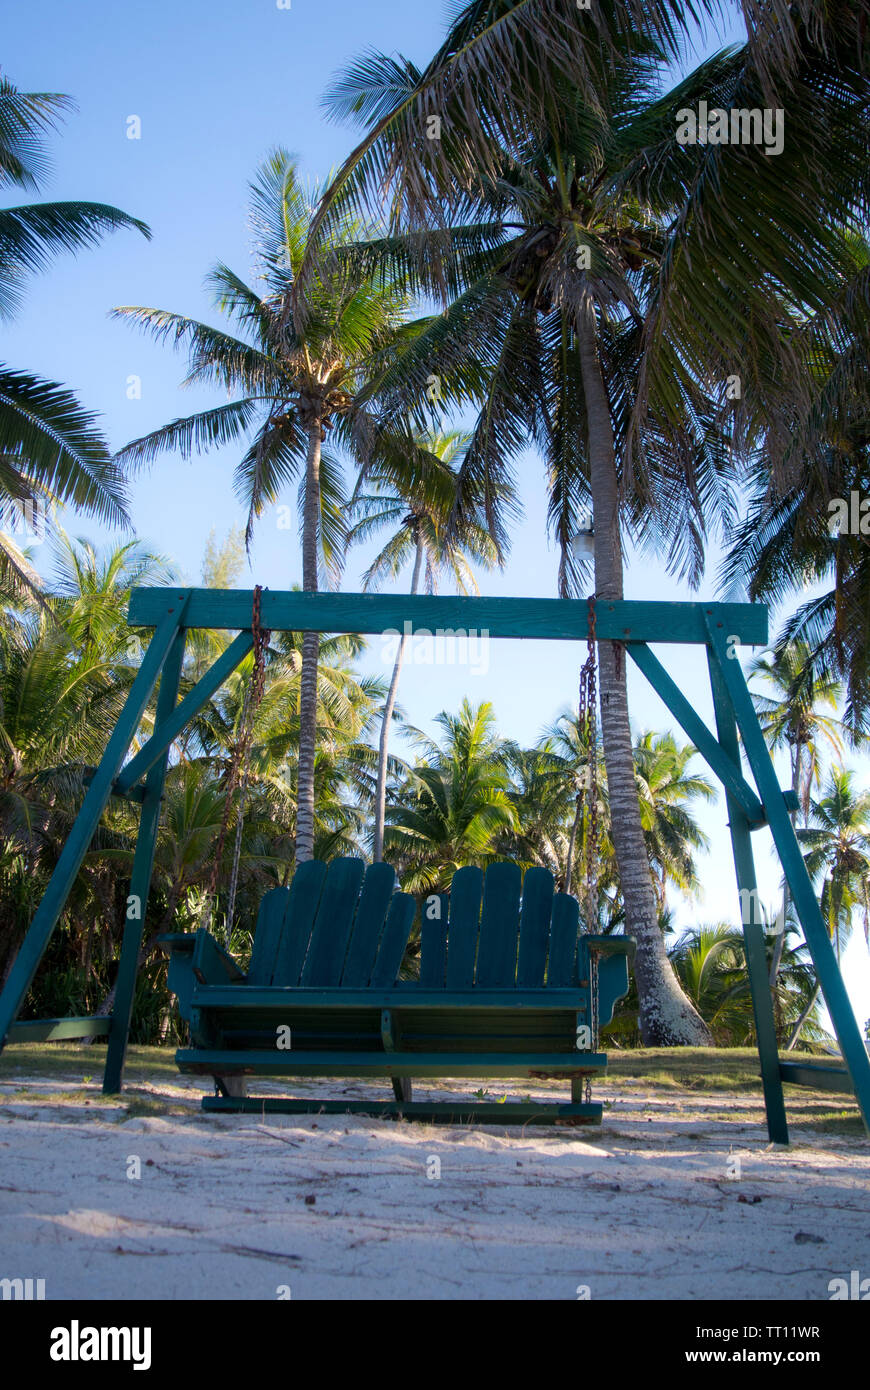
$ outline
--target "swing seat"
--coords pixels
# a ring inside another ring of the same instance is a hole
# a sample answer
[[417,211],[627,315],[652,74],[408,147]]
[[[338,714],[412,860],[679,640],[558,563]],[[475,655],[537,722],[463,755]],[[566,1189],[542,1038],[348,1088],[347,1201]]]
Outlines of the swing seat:
[[[203,1110],[299,1113],[352,1113],[453,1122],[474,1120],[500,1123],[600,1123],[602,1107],[583,1096],[589,1077],[604,1073],[607,1056],[597,1051],[598,1033],[628,989],[628,961],[636,945],[631,938],[582,934],[577,899],[556,892],[548,870],[498,862],[485,872],[468,866],[455,872],[449,894],[433,895],[423,902],[419,981],[397,979],[417,907],[413,896],[395,892],[395,871],[383,862],[366,867],[359,859],[339,859],[328,866],[315,860],[299,866],[289,889],[274,889],[262,899],[248,974],[204,931],[161,938],[170,953],[169,984],[191,1029],[190,1045],[175,1054],[180,1071],[215,1076],[218,1094],[203,1099]],[[571,1081],[571,1102],[414,1101],[410,1085],[413,1078],[561,1078]],[[249,1076],[391,1078],[394,1101],[245,1096],[238,1081]]]

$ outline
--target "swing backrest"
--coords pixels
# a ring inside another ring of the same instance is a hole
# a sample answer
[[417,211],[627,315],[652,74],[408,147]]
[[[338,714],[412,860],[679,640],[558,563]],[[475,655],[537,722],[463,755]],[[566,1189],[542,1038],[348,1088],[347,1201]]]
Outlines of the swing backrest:
[[266,894],[261,902],[247,982],[256,985],[327,987],[342,985],[363,988],[368,986],[389,987],[395,983],[414,917],[415,901],[411,895],[395,892],[395,870],[383,862],[366,867],[360,858],[339,858],[328,865],[315,859],[299,865],[289,888],[277,888]]
[[571,895],[555,892],[553,875],[545,868],[531,867],[523,874],[518,864],[503,861],[490,866],[485,873],[473,866],[460,867],[453,876],[450,892],[426,899],[423,908],[420,985],[424,987],[451,991],[475,988],[509,989],[564,988],[578,982],[579,902]]

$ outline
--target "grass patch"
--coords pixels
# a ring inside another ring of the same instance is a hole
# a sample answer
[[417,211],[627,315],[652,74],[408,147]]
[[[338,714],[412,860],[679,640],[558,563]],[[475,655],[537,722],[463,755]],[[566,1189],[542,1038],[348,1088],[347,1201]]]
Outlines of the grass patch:
[[[0,1081],[10,1081],[19,1076],[79,1080],[89,1076],[96,1085],[101,1085],[106,1056],[105,1041],[90,1045],[74,1042],[31,1044],[10,1044],[0,1055]],[[124,1081],[131,1083],[139,1082],[178,1081],[179,1075],[174,1059],[174,1048],[146,1047],[132,1047],[128,1050]]]

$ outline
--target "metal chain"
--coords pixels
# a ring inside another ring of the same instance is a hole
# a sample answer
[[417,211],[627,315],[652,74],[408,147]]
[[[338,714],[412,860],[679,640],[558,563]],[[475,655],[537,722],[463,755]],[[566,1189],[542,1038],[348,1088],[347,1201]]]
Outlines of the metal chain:
[[582,796],[587,828],[584,851],[584,886],[583,890],[586,932],[593,931],[597,925],[598,905],[598,870],[600,833],[598,815],[597,746],[597,707],[596,622],[595,595],[588,598],[588,654],[580,674],[578,721],[581,746],[585,747],[587,759]]
[[200,925],[204,925],[215,899],[231,811],[233,795],[241,779],[234,851],[227,910],[225,940],[229,949],[238,879],[245,806],[249,783],[249,757],[253,734],[254,717],[262,699],[265,682],[265,657],[272,632],[262,628],[261,617],[262,585],[254,588],[251,629],[253,636],[254,664],[251,679],[246,689],[239,729],[239,736],[233,749],[228,774],[224,808],[207,893]]
[[589,950],[589,974],[590,982],[591,1014],[590,1018],[592,1035],[592,1047],[594,1051],[598,1051],[600,1030],[599,1017],[599,997],[598,993],[599,975],[599,957],[597,951]]

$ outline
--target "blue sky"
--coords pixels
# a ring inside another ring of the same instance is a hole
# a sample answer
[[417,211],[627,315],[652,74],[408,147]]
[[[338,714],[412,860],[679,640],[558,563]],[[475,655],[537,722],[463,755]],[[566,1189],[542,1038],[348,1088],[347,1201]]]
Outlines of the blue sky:
[[[331,77],[369,46],[426,61],[443,35],[446,7],[385,0],[294,0],[288,9],[271,0],[151,0],[147,8],[103,0],[43,0],[37,10],[19,5],[4,16],[2,72],[23,89],[72,94],[79,109],[53,143],[54,170],[43,196],[112,202],[149,222],[153,240],[123,232],[75,260],[59,260],[48,274],[32,282],[23,313],[5,332],[4,360],[73,386],[83,402],[99,412],[114,447],[175,417],[217,402],[213,393],[179,390],[184,361],[106,315],[117,304],[155,305],[215,321],[201,283],[206,270],[219,259],[248,276],[247,184],[259,162],[278,144],[298,155],[304,172],[320,179],[339,163],[353,143],[352,132],[325,121],[320,99]],[[583,651],[566,644],[492,643],[485,671],[408,664],[399,695],[410,722],[428,729],[439,709],[455,709],[462,697],[492,700],[504,734],[530,743],[564,706],[574,703]],[[196,581],[209,533],[222,536],[245,519],[230,486],[236,453],[226,449],[186,464],[169,455],[134,484],[132,514],[139,538],[174,561],[183,577]],[[483,593],[553,596],[558,558],[546,540],[546,502],[541,461],[529,453],[517,467],[526,517],[515,533],[512,555],[505,571],[480,577]],[[702,868],[704,895],[698,904],[679,904],[678,921],[739,919],[723,799],[700,816],[713,846]],[[248,582],[282,588],[300,580],[298,537],[267,514],[256,536]],[[649,557],[630,566],[625,592],[629,598],[674,599],[694,597]],[[680,686],[712,723],[703,653],[660,649]],[[870,968],[863,942],[856,939],[846,957],[846,976],[861,1023],[870,1015]],[[632,675],[629,695],[635,727],[664,729],[674,722],[639,677]],[[772,904],[777,898],[779,876],[765,832],[754,838],[762,893]],[[733,16],[699,41],[699,57],[741,37]],[[343,587],[357,589],[366,551],[351,555]],[[99,541],[109,534],[93,523],[71,517],[68,529]],[[369,668],[386,672],[379,642],[371,645]],[[141,378],[141,399],[127,399],[128,377]],[[141,121],[141,140],[126,138],[131,116]],[[713,596],[714,565],[698,597]],[[47,547],[33,555],[38,566],[47,562]]]

